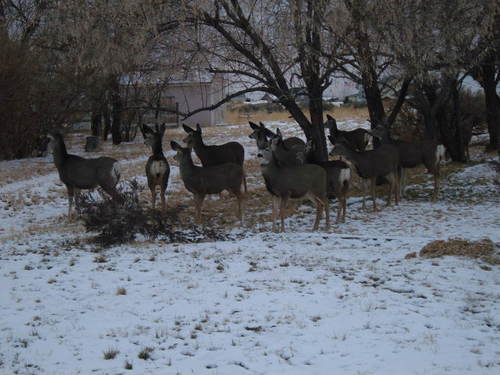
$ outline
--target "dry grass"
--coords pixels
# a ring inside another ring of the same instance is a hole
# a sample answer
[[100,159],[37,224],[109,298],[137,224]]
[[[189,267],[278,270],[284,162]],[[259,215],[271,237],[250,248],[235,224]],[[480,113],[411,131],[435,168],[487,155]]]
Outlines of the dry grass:
[[[224,117],[224,121],[229,124],[239,124],[248,123],[248,121],[252,121],[256,122],[261,121],[293,121],[290,117],[289,113],[285,111],[281,112],[273,112],[269,113],[265,111],[260,111],[245,113],[238,111],[238,107],[234,107],[234,110],[226,110]],[[368,117],[368,111],[366,107],[361,108],[347,107],[336,107],[330,111],[325,111],[325,118],[327,113],[335,117],[338,121],[353,120],[366,120]]]
[[422,248],[419,254],[421,257],[428,258],[436,258],[446,256],[461,256],[480,259],[491,264],[500,264],[500,260],[495,251],[495,244],[489,239],[484,239],[480,241],[469,241],[462,239],[451,239],[447,241],[441,240],[433,241]]

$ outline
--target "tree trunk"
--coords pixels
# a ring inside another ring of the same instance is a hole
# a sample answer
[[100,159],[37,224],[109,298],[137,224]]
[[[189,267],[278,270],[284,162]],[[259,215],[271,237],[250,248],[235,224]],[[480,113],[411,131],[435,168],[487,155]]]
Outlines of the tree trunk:
[[385,110],[383,106],[382,98],[380,90],[378,86],[378,82],[373,78],[368,77],[368,75],[363,74],[363,85],[367,103],[371,124],[372,129],[381,124],[382,124],[385,116]]
[[112,141],[114,145],[120,144],[122,140],[121,137],[122,114],[123,104],[121,99],[119,83],[117,78],[113,80],[112,87],[111,97],[112,107],[112,126],[111,124]]
[[311,121],[310,130],[310,138],[315,146],[314,149],[315,154],[314,156],[316,160],[320,161],[324,161],[328,160],[328,151],[326,143],[325,131],[323,117],[323,113],[322,92],[320,88],[317,88],[313,94],[315,97],[309,99],[309,108]]
[[97,110],[93,110],[91,116],[91,132],[92,136],[96,136],[97,137],[101,133],[102,121],[102,116],[101,112]]
[[490,64],[485,64],[481,67],[483,80],[482,84],[484,89],[485,95],[486,117],[489,135],[489,141],[488,150],[496,150],[500,153],[500,98],[496,92],[495,73],[494,65]]
[[107,104],[105,104],[102,111],[103,115],[104,122],[103,133],[102,131],[103,140],[106,141],[111,130],[111,120],[109,108]]

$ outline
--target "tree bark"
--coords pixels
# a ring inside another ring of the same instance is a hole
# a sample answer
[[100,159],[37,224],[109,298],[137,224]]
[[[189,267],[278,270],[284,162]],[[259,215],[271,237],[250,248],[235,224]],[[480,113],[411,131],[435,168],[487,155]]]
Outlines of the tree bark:
[[104,141],[106,141],[111,130],[111,120],[109,108],[107,104],[107,103],[103,105],[103,109],[102,109],[104,124],[102,135]]
[[122,142],[121,132],[122,118],[122,114],[123,104],[121,99],[119,82],[117,77],[113,81],[111,91],[112,113],[112,126],[111,124],[112,142],[116,145]]
[[489,135],[489,141],[488,150],[496,150],[500,153],[500,99],[496,91],[495,72],[495,68],[493,64],[485,64],[481,66],[482,74],[482,84],[485,95],[486,117]]
[[91,114],[91,132],[92,136],[96,136],[96,137],[100,135],[102,126],[102,116],[101,112],[97,110],[93,110]]

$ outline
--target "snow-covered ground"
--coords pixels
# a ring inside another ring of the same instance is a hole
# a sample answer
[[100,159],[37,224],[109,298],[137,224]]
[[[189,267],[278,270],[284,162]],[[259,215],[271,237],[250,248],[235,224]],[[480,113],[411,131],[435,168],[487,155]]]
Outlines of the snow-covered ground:
[[[1,183],[0,195],[0,374],[403,374],[498,374],[500,366],[500,268],[475,259],[451,257],[432,259],[404,257],[434,240],[458,237],[472,240],[485,238],[500,243],[500,205],[498,175],[492,164],[477,157],[474,164],[444,177],[442,199],[434,204],[428,201],[432,187],[431,181],[408,187],[414,198],[376,213],[361,211],[359,198],[350,198],[346,224],[334,224],[329,232],[311,233],[313,209],[304,203],[286,222],[288,233],[273,235],[269,221],[230,231],[233,240],[193,244],[176,244],[143,240],[97,252],[81,224],[66,222],[67,201],[54,168],[44,168],[51,163],[50,157],[0,163],[0,171],[12,168],[32,169],[35,162],[42,165],[40,173]],[[173,166],[170,194],[187,194],[179,180],[178,169]],[[250,159],[256,149],[246,135],[234,139],[244,143]],[[300,134],[297,128],[285,123],[276,123],[287,135]],[[144,165],[145,155],[134,155],[124,165]],[[360,125],[354,122],[338,123],[342,129]],[[206,143],[220,143],[223,137],[213,136]],[[262,184],[257,174],[252,181]],[[172,152],[166,154],[173,165]]]

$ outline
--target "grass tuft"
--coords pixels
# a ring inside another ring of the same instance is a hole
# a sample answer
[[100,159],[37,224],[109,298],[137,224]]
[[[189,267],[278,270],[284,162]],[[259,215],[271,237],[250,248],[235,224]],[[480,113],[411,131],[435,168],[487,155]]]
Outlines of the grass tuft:
[[103,358],[106,360],[110,360],[115,358],[119,352],[118,350],[111,348],[109,348],[103,352]]

